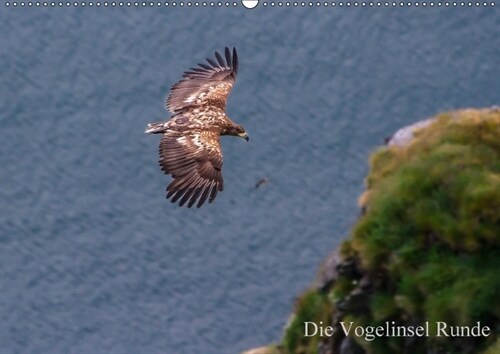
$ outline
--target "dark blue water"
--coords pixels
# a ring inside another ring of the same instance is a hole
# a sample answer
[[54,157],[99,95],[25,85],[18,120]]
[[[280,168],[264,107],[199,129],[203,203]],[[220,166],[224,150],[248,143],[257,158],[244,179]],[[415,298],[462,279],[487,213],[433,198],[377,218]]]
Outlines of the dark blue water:
[[[356,199],[363,189],[368,153],[399,127],[448,109],[497,105],[500,97],[500,11],[495,8],[397,8],[259,9],[118,8],[6,8],[3,2],[0,6],[0,177],[0,260],[1,264],[0,323],[0,353],[234,353],[279,339],[296,295],[310,284],[320,260],[342,241],[358,214]],[[169,180],[157,167],[157,137],[143,134],[146,124],[169,117],[163,106],[169,87],[180,78],[181,72],[226,46],[237,46],[240,57],[240,74],[227,106],[229,115],[248,130],[251,140],[223,138],[225,190],[214,203],[197,210],[182,209],[164,200],[164,189]],[[270,183],[256,190],[253,185],[264,176]]]

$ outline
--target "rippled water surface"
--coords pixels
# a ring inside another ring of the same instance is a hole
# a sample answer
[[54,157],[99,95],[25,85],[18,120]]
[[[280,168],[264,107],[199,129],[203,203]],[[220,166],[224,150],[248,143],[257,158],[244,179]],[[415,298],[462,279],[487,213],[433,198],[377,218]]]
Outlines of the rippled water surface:
[[[363,189],[368,153],[399,127],[445,110],[499,104],[500,11],[490,8],[386,8],[258,9],[118,8],[8,8],[0,4],[0,151],[0,260],[1,264],[0,323],[1,353],[234,353],[279,339],[296,295],[310,284],[320,260],[342,240],[358,214],[356,199]],[[146,123],[168,118],[163,103],[169,89],[184,71],[226,45],[238,47],[241,72],[228,104],[228,114],[250,132],[250,142],[232,138],[223,138],[225,190],[214,203],[198,210],[182,209],[163,199],[168,178],[157,167],[157,137],[143,134]],[[265,176],[269,183],[256,190],[254,183]]]

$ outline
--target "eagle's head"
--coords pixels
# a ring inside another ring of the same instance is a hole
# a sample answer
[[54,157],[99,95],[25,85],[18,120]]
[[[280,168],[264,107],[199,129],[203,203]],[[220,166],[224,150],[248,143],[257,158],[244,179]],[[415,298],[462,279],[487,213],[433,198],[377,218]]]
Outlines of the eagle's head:
[[247,141],[249,141],[249,137],[243,126],[235,124],[234,124],[227,128],[227,130],[221,135],[227,135],[238,136],[246,140]]

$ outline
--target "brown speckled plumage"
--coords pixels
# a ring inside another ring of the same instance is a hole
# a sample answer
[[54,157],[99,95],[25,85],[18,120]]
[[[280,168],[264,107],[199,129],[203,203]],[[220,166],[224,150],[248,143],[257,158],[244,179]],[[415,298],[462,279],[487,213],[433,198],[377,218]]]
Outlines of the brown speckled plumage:
[[232,52],[225,47],[225,60],[219,53],[215,53],[216,61],[207,58],[208,64],[202,64],[185,72],[182,79],[171,88],[167,101],[167,107],[172,114],[171,118],[167,122],[153,123],[149,124],[146,133],[153,134],[163,134],[159,148],[160,158],[159,163],[162,170],[174,178],[167,188],[167,197],[174,203],[178,201],[180,206],[186,205],[190,207],[197,203],[197,207],[201,207],[207,199],[210,204],[214,200],[218,192],[223,190],[223,179],[221,171],[223,162],[220,140],[220,135],[231,135],[243,137],[248,140],[246,133],[242,126],[236,124],[229,119],[225,112],[227,97],[235,81],[238,68],[238,58],[235,48]]

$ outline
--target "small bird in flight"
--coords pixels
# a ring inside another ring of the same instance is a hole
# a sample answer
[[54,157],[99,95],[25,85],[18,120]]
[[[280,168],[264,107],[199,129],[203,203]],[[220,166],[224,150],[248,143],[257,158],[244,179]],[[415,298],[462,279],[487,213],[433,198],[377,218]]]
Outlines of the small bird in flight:
[[248,141],[249,137],[243,127],[235,123],[226,115],[225,110],[227,98],[235,81],[238,69],[238,59],[236,49],[231,50],[225,47],[225,58],[215,51],[215,60],[207,58],[208,64],[201,63],[196,67],[185,72],[182,79],[171,88],[166,104],[167,108],[172,114],[168,121],[148,124],[145,134],[163,134],[159,147],[160,158],[159,163],[161,168],[166,174],[170,174],[173,179],[166,189],[166,199],[171,198],[172,203],[179,201],[179,206],[186,204],[191,208],[197,201],[197,208],[201,207],[208,198],[209,204],[213,202],[218,192],[223,190],[223,179],[221,171],[223,162],[223,157],[220,142],[220,135],[229,135],[241,137]]
[[270,180],[266,177],[264,177],[260,179],[256,182],[255,187],[256,188],[258,188],[268,183],[269,181]]

